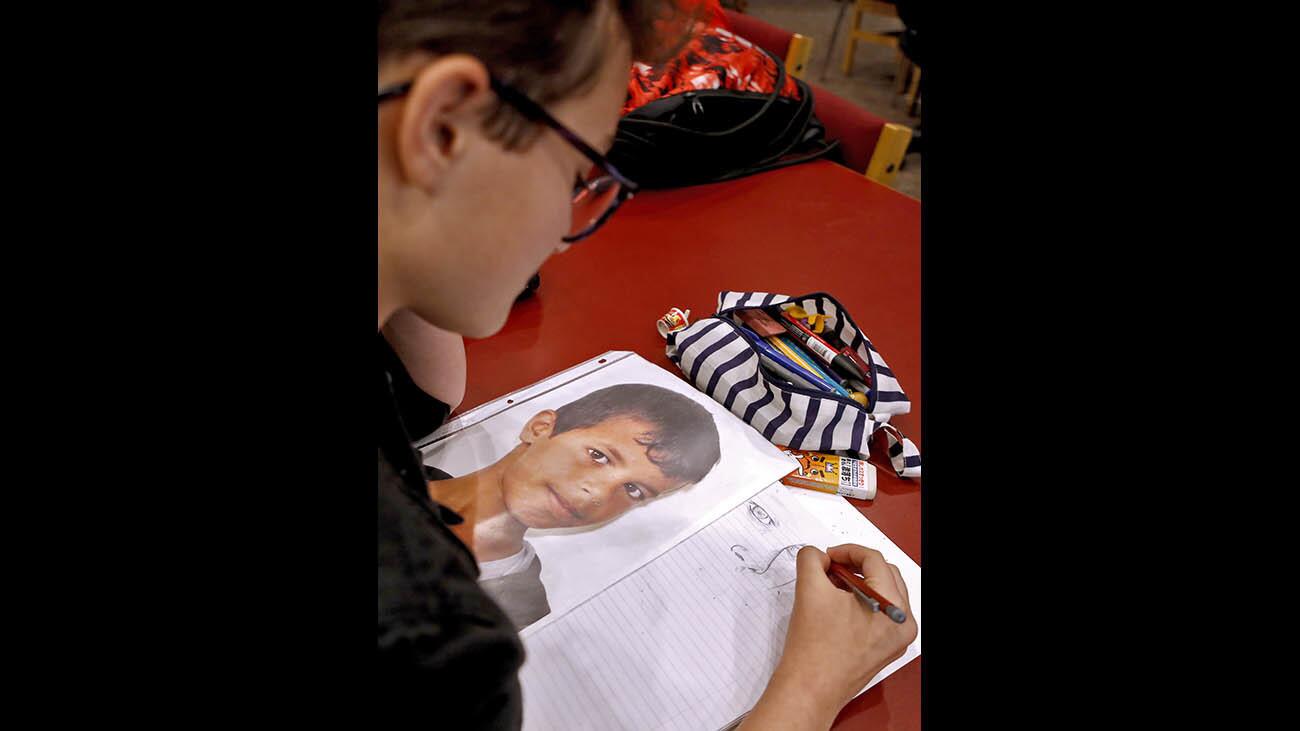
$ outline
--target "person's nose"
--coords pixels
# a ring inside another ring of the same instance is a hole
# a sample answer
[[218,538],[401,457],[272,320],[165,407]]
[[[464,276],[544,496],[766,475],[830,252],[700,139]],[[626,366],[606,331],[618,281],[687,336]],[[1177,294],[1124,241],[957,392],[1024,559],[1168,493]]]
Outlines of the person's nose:
[[599,480],[589,477],[579,483],[578,487],[586,504],[590,506],[600,506],[608,500],[608,496],[610,489],[608,481],[604,480]]

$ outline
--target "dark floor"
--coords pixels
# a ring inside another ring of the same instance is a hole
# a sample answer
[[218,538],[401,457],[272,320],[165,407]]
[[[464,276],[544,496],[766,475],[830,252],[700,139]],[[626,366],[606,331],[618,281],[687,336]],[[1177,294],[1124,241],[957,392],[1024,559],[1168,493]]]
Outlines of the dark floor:
[[[858,42],[852,74],[846,77],[841,66],[845,54],[847,30],[852,20],[852,0],[749,0],[747,13],[785,29],[813,38],[812,63],[804,77],[888,120],[915,128],[920,122],[919,116],[909,116],[904,96],[896,93],[897,58],[894,49],[875,44]],[[908,156],[892,187],[919,200],[921,196],[921,154],[913,153]],[[881,32],[902,29],[898,19],[865,15],[862,22],[863,29]],[[843,7],[844,15],[829,64],[826,64],[827,46],[838,15]]]

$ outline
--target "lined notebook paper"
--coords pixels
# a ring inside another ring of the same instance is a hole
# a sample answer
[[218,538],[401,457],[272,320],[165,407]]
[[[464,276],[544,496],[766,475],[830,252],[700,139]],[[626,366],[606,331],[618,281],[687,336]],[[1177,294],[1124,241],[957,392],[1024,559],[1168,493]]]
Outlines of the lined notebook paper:
[[[521,672],[525,729],[720,729],[752,709],[779,660],[794,596],[795,552],[804,543],[823,548],[843,542],[809,514],[787,488],[778,484],[770,487],[536,633],[524,638],[528,658]],[[898,564],[909,586],[914,611],[919,613],[919,568],[908,558],[906,567],[887,552],[887,559]],[[919,638],[912,649],[894,668],[919,654]]]

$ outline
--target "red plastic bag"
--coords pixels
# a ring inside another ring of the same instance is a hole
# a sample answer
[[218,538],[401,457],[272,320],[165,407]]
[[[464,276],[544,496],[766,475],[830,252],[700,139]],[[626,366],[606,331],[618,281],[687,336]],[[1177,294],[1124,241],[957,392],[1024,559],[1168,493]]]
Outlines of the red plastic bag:
[[[770,94],[775,88],[778,76],[777,61],[750,42],[740,37],[718,24],[701,25],[699,31],[682,52],[666,62],[656,65],[634,62],[630,74],[627,99],[623,110],[624,114],[657,99],[689,91],[724,89]],[[781,96],[798,100],[801,94],[793,78],[786,76],[780,92]]]

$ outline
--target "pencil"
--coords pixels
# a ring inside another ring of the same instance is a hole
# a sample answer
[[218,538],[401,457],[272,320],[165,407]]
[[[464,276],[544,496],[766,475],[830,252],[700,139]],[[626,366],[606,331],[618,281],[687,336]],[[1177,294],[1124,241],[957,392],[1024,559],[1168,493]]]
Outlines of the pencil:
[[804,371],[800,366],[786,358],[783,354],[746,326],[739,325],[742,336],[749,340],[758,351],[763,367],[770,369],[779,376],[792,384],[805,383],[814,388],[828,393],[833,391],[830,385],[822,382],[812,374]]
[[893,621],[900,624],[906,622],[906,613],[869,587],[861,577],[840,563],[831,562],[831,573],[841,579],[862,599],[870,606],[873,612],[881,611]]
[[803,350],[799,346],[793,339],[787,337],[782,340],[788,348],[802,357],[803,357],[809,369],[816,375],[832,386],[839,394],[847,397],[851,395],[849,391],[836,379],[825,370],[819,366],[816,360],[810,356]]
[[843,396],[850,396],[850,393],[823,371],[791,341],[782,336],[773,336],[765,339],[782,353],[825,383],[837,393]]
[[769,336],[767,341],[785,355],[790,358],[803,367],[811,372],[811,369],[806,360],[801,354],[794,352],[784,340],[779,336]]

